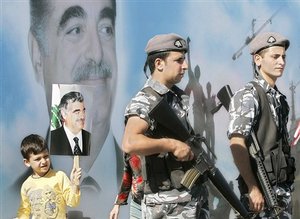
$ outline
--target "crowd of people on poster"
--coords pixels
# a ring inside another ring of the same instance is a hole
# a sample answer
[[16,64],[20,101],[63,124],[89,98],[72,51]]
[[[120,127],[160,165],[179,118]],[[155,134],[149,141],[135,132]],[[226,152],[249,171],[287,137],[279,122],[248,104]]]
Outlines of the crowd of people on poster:
[[[222,109],[215,114],[211,111],[219,104],[216,94],[223,85],[230,84],[234,92],[252,78],[249,52],[244,48],[243,55],[236,60],[231,60],[231,55],[243,44],[247,34],[251,36],[270,16],[279,8],[281,9],[263,29],[283,33],[291,42],[287,55],[287,63],[285,73],[278,84],[296,115],[296,121],[289,121],[290,140],[296,161],[299,157],[299,118],[298,114],[299,102],[295,101],[294,105],[290,104],[290,83],[298,81],[299,63],[297,56],[299,49],[298,11],[300,6],[297,2],[271,4],[266,1],[259,3],[244,2],[236,3],[205,3],[189,1],[179,1],[177,5],[166,2],[161,5],[157,2],[139,4],[135,2],[110,0],[85,2],[75,0],[65,1],[3,1],[1,5],[4,9],[1,18],[3,25],[1,31],[3,52],[1,56],[2,63],[1,108],[1,162],[1,218],[12,218],[16,216],[20,199],[20,189],[23,182],[31,173],[23,166],[20,150],[21,139],[30,134],[37,133],[45,138],[48,144],[53,168],[70,175],[73,164],[73,155],[76,144],[75,137],[79,139],[80,157],[80,167],[82,168],[80,205],[75,208],[68,208],[69,218],[99,218],[99,214],[108,218],[116,200],[123,172],[123,161],[122,140],[124,128],[124,110],[129,101],[142,86],[146,79],[143,73],[143,67],[146,57],[144,49],[148,40],[156,34],[176,32],[184,36],[189,45],[189,52],[185,54],[189,65],[184,77],[178,86],[190,96],[190,121],[196,133],[205,137],[209,148],[208,153],[225,176],[232,189],[238,194],[236,179],[238,172],[230,155],[229,142],[227,138],[228,112]],[[217,218],[221,215],[231,219],[234,214],[226,200],[208,182],[209,200],[211,218]],[[65,98],[77,99],[73,104],[81,109],[76,116],[67,110],[72,107]],[[121,207],[118,218],[127,218],[129,214],[129,207]],[[299,217],[299,199],[294,199],[294,218]],[[68,127],[67,123],[76,120],[80,128],[72,135],[73,127]],[[296,171],[295,198],[299,193],[299,170]],[[66,150],[55,149],[55,145],[66,145]],[[158,25],[167,15],[171,20]],[[210,25],[202,17],[212,17]],[[221,14],[223,19],[216,18],[213,14]],[[295,87],[295,96],[299,95],[299,88]],[[244,10],[246,15],[238,14],[238,10]],[[204,22],[196,24],[197,19]],[[147,25],[140,28],[142,22]],[[208,14],[208,8],[213,12]],[[176,16],[173,11],[179,11]]]

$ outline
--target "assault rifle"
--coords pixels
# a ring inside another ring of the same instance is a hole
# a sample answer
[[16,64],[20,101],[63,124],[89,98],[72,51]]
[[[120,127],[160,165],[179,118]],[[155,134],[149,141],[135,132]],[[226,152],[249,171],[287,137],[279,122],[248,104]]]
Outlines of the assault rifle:
[[251,214],[246,209],[235,194],[218,168],[215,167],[214,162],[203,148],[201,144],[203,141],[205,144],[205,138],[201,136],[195,135],[191,135],[190,133],[180,120],[164,98],[161,99],[158,103],[149,114],[153,118],[157,121],[156,122],[170,133],[172,137],[183,142],[186,142],[191,148],[195,155],[193,162],[193,168],[189,169],[185,174],[181,182],[184,187],[191,189],[199,177],[204,174],[207,174],[208,178],[221,194],[235,210],[239,213],[241,217],[246,218],[251,218]]
[[[261,153],[261,149],[258,142],[257,138],[255,134],[252,129],[251,133],[250,140],[251,143],[249,148],[249,152],[252,158],[254,159],[257,166],[257,170],[256,175],[259,181],[261,189],[263,193],[267,206],[273,213],[272,218],[279,218],[279,216],[278,216],[282,209],[279,206],[277,201],[276,196],[269,179],[264,165]],[[221,108],[222,104],[227,110],[228,112],[229,108],[230,99],[233,95],[229,86],[225,85],[217,94],[217,96],[220,101],[217,108],[214,112]]]

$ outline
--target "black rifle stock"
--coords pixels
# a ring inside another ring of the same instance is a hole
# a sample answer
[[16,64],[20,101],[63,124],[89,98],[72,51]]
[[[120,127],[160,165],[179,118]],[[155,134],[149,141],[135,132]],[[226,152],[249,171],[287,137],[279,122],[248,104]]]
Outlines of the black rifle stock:
[[[274,217],[278,217],[279,212],[280,214],[280,209],[278,206],[278,204],[275,193],[272,187],[269,179],[264,165],[260,154],[260,148],[255,134],[252,130],[250,140],[251,144],[249,148],[250,156],[254,159],[257,166],[257,170],[256,175],[258,179],[267,205],[269,209],[274,211]],[[227,85],[226,85],[218,92],[217,96],[221,103],[219,105],[223,105],[226,109],[228,112],[229,108],[230,100],[233,95],[229,86]],[[220,109],[220,107],[217,108]],[[217,111],[216,109],[215,112]]]
[[220,193],[237,212],[244,218],[250,218],[250,214],[242,204],[229,185],[224,177],[219,170],[215,167],[214,163],[210,158],[207,153],[202,147],[201,142],[205,141],[205,138],[195,135],[191,135],[168,104],[163,98],[154,108],[150,113],[150,116],[154,118],[161,126],[168,130],[169,134],[170,132],[174,138],[190,145],[193,152],[194,152],[195,156],[193,168],[187,171],[181,182],[182,185],[190,190],[200,175],[206,173],[213,185],[217,188]]

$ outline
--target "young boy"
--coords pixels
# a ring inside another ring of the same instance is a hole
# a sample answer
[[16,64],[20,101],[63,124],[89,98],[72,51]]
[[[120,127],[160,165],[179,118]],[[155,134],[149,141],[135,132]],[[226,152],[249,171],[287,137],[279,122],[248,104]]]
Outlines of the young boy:
[[21,146],[21,152],[23,156],[25,165],[32,168],[33,172],[31,176],[28,177],[22,185],[21,190],[21,203],[17,214],[19,219],[27,218],[29,219],[31,215],[33,219],[43,219],[53,218],[66,219],[66,205],[73,207],[77,206],[80,201],[80,192],[79,181],[81,177],[81,168],[77,169],[73,167],[70,178],[71,182],[64,172],[60,171],[55,171],[50,168],[51,163],[46,141],[40,136],[35,134],[31,134],[23,139]]

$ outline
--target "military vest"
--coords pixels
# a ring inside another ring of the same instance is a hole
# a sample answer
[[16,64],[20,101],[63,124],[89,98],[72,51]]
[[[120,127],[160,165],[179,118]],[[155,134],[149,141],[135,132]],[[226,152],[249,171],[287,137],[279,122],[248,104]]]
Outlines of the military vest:
[[[145,156],[144,161],[143,168],[146,173],[147,174],[143,175],[145,181],[145,185],[144,190],[145,194],[151,193],[155,193],[159,191],[166,191],[174,189],[179,189],[183,187],[180,183],[183,177],[185,172],[192,167],[192,162],[181,162],[176,160],[173,154],[169,153],[165,154],[157,154]],[[180,101],[180,97],[184,92],[175,86],[174,85],[172,89],[173,93],[168,92],[167,94],[161,95],[154,91],[152,88],[148,87],[144,88],[142,91],[148,94],[155,96],[155,98],[149,100],[150,104],[149,116],[152,110],[162,98],[166,98],[167,101],[172,109],[177,113],[179,113],[173,103],[172,97],[175,93],[175,98],[179,98],[178,101]],[[148,130],[146,134],[148,137],[155,138],[160,138],[164,137],[175,138],[172,133],[165,129],[161,124],[157,123],[154,130]],[[185,118],[179,118],[187,127],[189,124]],[[188,128],[192,130],[190,126]]]
[[[262,159],[267,173],[270,181],[271,185],[274,185],[287,182],[293,182],[294,178],[294,173],[295,167],[294,158],[291,157],[290,150],[289,144],[288,146],[286,129],[278,128],[277,127],[273,118],[272,115],[268,99],[262,87],[257,84],[258,83],[251,81],[258,93],[260,106],[260,112],[257,124],[254,127],[254,131],[257,137],[258,142],[262,151]],[[254,173],[256,170],[256,166],[252,159],[252,168],[254,168]],[[247,145],[249,146],[249,141]]]

